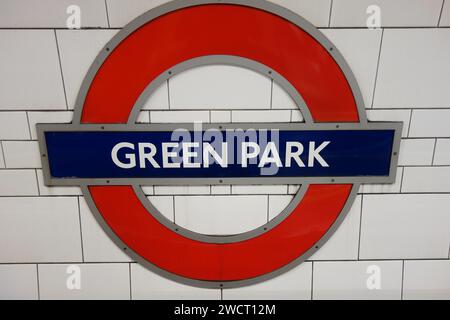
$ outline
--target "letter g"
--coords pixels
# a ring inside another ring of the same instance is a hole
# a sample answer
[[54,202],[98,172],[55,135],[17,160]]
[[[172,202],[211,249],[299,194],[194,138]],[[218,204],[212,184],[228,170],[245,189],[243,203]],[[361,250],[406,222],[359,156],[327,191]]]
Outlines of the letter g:
[[130,143],[124,142],[116,144],[111,152],[111,156],[114,163],[114,164],[123,169],[130,169],[136,167],[136,157],[134,153],[129,153],[125,154],[125,158],[129,160],[129,162],[127,163],[121,162],[118,158],[118,152],[123,148],[128,148],[134,151],[134,145]]

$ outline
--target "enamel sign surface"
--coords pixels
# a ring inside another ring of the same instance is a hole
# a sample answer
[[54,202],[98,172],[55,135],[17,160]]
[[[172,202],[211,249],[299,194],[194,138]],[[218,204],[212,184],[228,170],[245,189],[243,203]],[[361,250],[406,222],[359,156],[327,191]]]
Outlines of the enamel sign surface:
[[[161,275],[189,285],[213,288],[225,288],[243,286],[272,278],[298,265],[319,249],[339,226],[352,204],[361,183],[391,183],[395,181],[402,123],[369,123],[366,118],[362,97],[353,75],[338,50],[315,27],[289,10],[265,1],[183,1],[172,2],[149,11],[132,22],[112,39],[99,54],[86,76],[79,94],[72,124],[45,124],[37,126],[46,185],[79,185],[96,219],[115,242],[136,261]],[[194,67],[213,64],[235,65],[256,71],[274,80],[291,96],[301,110],[306,123],[234,124],[135,124],[141,107],[159,85],[174,75]],[[221,236],[201,234],[182,228],[165,218],[145,197],[141,185],[204,185],[208,184],[295,184],[301,186],[295,198],[281,214],[264,226],[242,234]]]

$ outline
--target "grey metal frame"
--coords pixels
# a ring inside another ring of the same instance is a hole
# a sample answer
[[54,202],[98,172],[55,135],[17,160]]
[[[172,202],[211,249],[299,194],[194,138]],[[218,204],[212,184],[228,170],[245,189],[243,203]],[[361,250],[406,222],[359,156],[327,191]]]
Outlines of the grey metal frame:
[[37,132],[41,150],[41,160],[43,165],[44,179],[46,185],[68,186],[79,185],[201,185],[209,184],[213,185],[234,184],[238,185],[267,184],[304,184],[308,183],[323,184],[362,183],[394,183],[396,177],[397,161],[401,139],[402,123],[394,122],[365,123],[364,124],[344,123],[296,124],[281,123],[253,124],[249,123],[237,124],[201,124],[204,130],[212,129],[223,130],[241,129],[246,130],[252,129],[283,130],[291,131],[298,130],[308,130],[312,131],[329,130],[335,131],[340,130],[395,130],[394,142],[391,154],[391,163],[389,176],[384,177],[376,176],[332,177],[280,177],[232,178],[113,178],[103,179],[53,178],[50,173],[45,138],[45,132],[79,131],[86,132],[151,132],[164,131],[171,132],[178,129],[184,129],[190,131],[195,131],[194,124],[137,124],[133,125],[115,124],[96,125],[92,124],[71,125],[63,124],[37,124]]
[[[357,105],[360,122],[357,126],[362,129],[372,125],[367,122],[363,99],[359,87],[353,74],[345,60],[338,50],[320,31],[307,21],[295,13],[285,8],[265,0],[176,0],[155,8],[143,14],[131,22],[109,41],[100,52],[85,77],[77,97],[73,123],[70,130],[87,128],[103,130],[108,130],[109,125],[80,125],[82,110],[87,93],[96,74],[100,67],[117,45],[138,28],[161,15],[180,9],[198,5],[213,4],[231,4],[252,7],[275,14],[291,22],[304,30],[325,47],[341,68],[352,90]],[[141,257],[125,244],[109,227],[96,207],[86,184],[80,184],[83,194],[96,219],[113,241],[133,259],[145,267],[164,277],[193,286],[208,288],[232,288],[245,286],[268,280],[292,269],[313,255],[331,236],[345,218],[353,203],[360,185],[360,181],[354,181],[351,193],[339,217],[318,243],[304,254],[283,267],[268,274],[251,279],[225,282],[205,281],[185,278],[169,272],[158,267]],[[136,102],[128,120],[128,125],[134,125],[140,110],[146,100],[164,81],[185,70],[199,66],[215,64],[236,65],[256,71],[272,79],[283,87],[285,91],[289,93],[303,113],[307,125],[314,123],[311,115],[301,96],[283,76],[265,66],[250,60],[232,56],[224,56],[219,55],[199,58],[187,61],[168,70],[151,82]],[[309,185],[305,182],[300,188],[293,201],[280,215],[267,225],[252,231],[239,235],[218,237],[198,234],[187,230],[182,230],[167,219],[148,202],[139,184],[134,184],[133,187],[139,198],[154,216],[167,227],[177,229],[182,235],[203,241],[217,243],[227,243],[251,238],[269,230],[280,223],[290,214],[292,209],[300,202],[307,190]],[[396,130],[394,147],[389,180],[391,183],[395,178],[395,173],[400,141],[401,123],[392,123],[385,126]],[[52,184],[49,174],[45,143],[43,139],[43,131],[51,127],[44,125],[38,125],[39,141],[43,160],[45,181]],[[167,130],[171,125],[151,125],[152,131],[159,127]],[[118,125],[111,125],[117,129],[124,127],[129,131],[131,126]],[[327,183],[341,183],[339,179],[330,178]],[[344,128],[347,124],[325,124],[331,126]],[[270,180],[260,179],[260,183],[275,183]],[[222,179],[222,184],[237,182],[230,180]],[[248,127],[256,128],[264,124],[252,124]],[[278,128],[285,128],[286,124],[281,124]],[[231,124],[222,124],[223,129]],[[177,124],[177,128],[184,126]],[[204,179],[202,184],[206,183]]]

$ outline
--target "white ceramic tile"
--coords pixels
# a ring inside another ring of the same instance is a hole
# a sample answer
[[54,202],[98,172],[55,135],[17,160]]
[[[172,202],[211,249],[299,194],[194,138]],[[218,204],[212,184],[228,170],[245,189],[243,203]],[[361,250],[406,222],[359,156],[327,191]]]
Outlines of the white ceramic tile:
[[428,193],[437,192],[450,192],[450,167],[406,167],[404,170],[404,174],[402,188],[402,192],[408,193],[409,192]]
[[300,185],[289,185],[288,188],[288,193],[291,194],[295,194],[299,191]]
[[439,26],[450,26],[450,2],[447,0],[443,0],[445,1],[440,22]]
[[360,225],[361,209],[361,196],[357,196],[345,218],[341,224],[324,245],[314,254],[308,260],[354,260],[358,258],[359,229]]
[[434,165],[450,165],[450,139],[438,139],[436,144],[436,148],[434,158]]
[[403,166],[418,165],[431,165],[434,151],[435,139],[403,139],[400,146],[399,165]]
[[211,194],[214,195],[226,195],[231,194],[231,186],[229,185],[216,185],[218,186],[213,185],[212,187],[211,185]]
[[271,85],[271,80],[253,71],[239,67],[222,65],[212,65],[199,67],[183,72],[171,78],[169,82],[170,92],[170,105],[171,109],[231,109],[235,108],[252,109],[270,109]]
[[108,27],[106,11],[104,0],[41,0],[37,1],[19,0],[2,0],[0,3],[0,28],[67,28],[67,21],[73,14],[73,10],[68,10],[70,5],[75,5],[79,7],[81,15],[81,28],[92,27]]
[[145,195],[154,195],[154,187],[152,186],[141,186],[143,191]]
[[150,123],[150,116],[149,111],[141,111],[141,113],[140,111],[137,120],[136,118],[136,123]]
[[48,198],[26,197],[5,197],[0,199],[0,242],[12,244],[3,247],[0,253],[0,262],[5,263],[38,262],[48,262],[81,261],[81,241],[77,198],[54,197]]
[[3,152],[2,144],[0,141],[0,169],[1,169],[5,168],[5,164]]
[[27,116],[25,112],[0,112],[0,139],[5,140],[25,140],[30,138],[29,128],[28,127]]
[[279,5],[283,6],[288,9],[296,13],[304,18],[310,22],[317,27],[326,27],[328,26],[330,10],[331,0],[268,0]]
[[110,25],[113,28],[121,28],[123,27],[137,17],[145,12],[162,4],[169,2],[169,0],[128,0],[125,2],[122,0],[106,0],[107,3]]
[[2,59],[0,59],[0,109],[6,110],[59,109],[66,109],[66,105],[57,50],[55,35],[53,30],[0,30],[0,52],[2,52]]
[[37,140],[36,124],[43,123],[43,124],[48,123],[71,123],[73,116],[73,111],[51,111],[41,112],[35,111],[37,112],[28,112],[28,118],[31,134],[31,139]]
[[126,262],[131,260],[109,237],[98,223],[83,197],[80,197],[80,208],[81,226],[83,245],[84,262]]
[[231,121],[231,112],[229,111],[211,111],[211,123],[230,123]]
[[432,260],[428,261],[405,261],[404,280],[403,298],[407,300],[450,300],[450,260],[435,261]]
[[[107,0],[109,16],[111,27],[122,27],[141,14],[161,4],[168,2],[168,0],[129,0],[125,3],[121,0]],[[270,0],[273,2],[289,9],[299,14],[312,23],[317,26],[323,27],[328,25],[330,6],[331,0]]]
[[409,137],[450,137],[450,110],[414,110],[412,114]]
[[80,187],[74,186],[50,186],[45,185],[43,174],[43,170],[37,170],[36,172],[38,180],[39,195],[44,196],[50,196],[73,195],[80,195],[82,194],[81,189]]
[[403,173],[403,168],[398,166],[397,170],[395,183],[391,184],[365,184],[361,185],[360,192],[364,194],[373,193],[400,193],[401,186]]
[[[313,268],[313,299],[318,300],[393,300],[397,300],[401,299],[402,274],[402,261],[367,261],[363,262],[355,261],[349,261],[347,262],[315,262]],[[379,286],[374,280],[379,275]]]
[[8,168],[38,168],[42,167],[39,148],[37,141],[3,141],[3,150],[5,158],[6,166]]
[[61,59],[61,63],[69,108],[73,110],[81,84],[91,65],[96,57],[109,40],[117,33],[117,30],[57,30],[57,37]]
[[402,122],[403,124],[402,137],[408,137],[409,124],[411,116],[411,110],[379,110],[374,109],[370,110],[366,110],[367,114],[368,121],[376,121],[383,122],[381,121],[396,122]]
[[367,27],[367,20],[372,14],[372,10],[367,13],[369,6],[374,5],[378,6],[380,9],[382,27],[406,27],[437,26],[442,3],[442,0],[334,0],[331,18],[331,27]]
[[131,264],[131,285],[132,299],[135,300],[211,300],[220,300],[220,290],[216,289],[208,289],[198,288],[177,283],[162,277],[152,272],[137,264]]
[[450,240],[450,232],[448,226],[450,222],[448,211],[450,204],[450,195],[440,194],[410,194],[399,194],[395,195],[364,195],[361,229],[360,259],[410,259],[447,258]]
[[6,170],[2,169],[4,170],[0,170],[0,196],[29,196],[38,195],[38,190],[35,170]]
[[300,110],[291,110],[291,122],[305,122],[305,120]]
[[450,29],[386,29],[384,32],[377,84],[375,94],[374,107],[379,108],[427,108],[431,107],[436,108],[448,107],[450,103],[450,91],[446,89],[450,86],[450,65],[447,60],[450,53]]
[[155,195],[199,195],[210,194],[210,187],[208,186],[156,186],[154,187],[155,191]]
[[286,91],[284,91],[280,85],[274,81],[273,83],[272,102],[272,109],[298,109],[298,107],[295,102]]
[[258,196],[175,196],[175,220],[176,224],[193,231],[205,234],[214,235],[230,235],[237,234],[249,231],[261,226],[267,222],[267,196]]
[[25,265],[0,265],[0,300],[38,300],[37,274],[37,270],[36,265],[30,264]]
[[208,123],[210,122],[209,115],[209,111],[150,111],[150,117],[151,123],[190,123],[197,122]]
[[312,263],[306,262],[299,266],[270,280],[258,284],[240,288],[223,290],[223,299],[226,300],[310,300],[311,298]]
[[232,187],[232,194],[287,194],[287,185],[235,185],[233,186]]
[[331,41],[341,53],[349,65],[361,90],[364,101],[366,107],[371,107],[377,68],[381,39],[381,30],[347,29],[326,29],[322,31]]
[[162,214],[169,220],[173,222],[174,220],[174,200],[172,196],[152,196],[148,197],[148,199],[153,206]]
[[237,111],[232,111],[232,123],[255,123],[268,122],[266,123],[275,122],[290,122],[291,116],[291,110],[261,110],[257,111],[249,110]]
[[142,108],[144,110],[164,110],[169,109],[169,96],[168,85],[167,81],[166,81],[157,88],[150,96],[144,104]]
[[[129,263],[118,264],[109,263],[107,264],[81,264],[77,265],[61,264],[57,264],[39,265],[39,279],[40,297],[44,300],[109,300],[119,300],[130,299]],[[73,277],[80,274],[80,289],[73,289],[68,283],[73,285]],[[77,266],[80,269],[70,269]]]
[[273,219],[281,213],[292,201],[294,197],[293,195],[269,195],[269,221]]

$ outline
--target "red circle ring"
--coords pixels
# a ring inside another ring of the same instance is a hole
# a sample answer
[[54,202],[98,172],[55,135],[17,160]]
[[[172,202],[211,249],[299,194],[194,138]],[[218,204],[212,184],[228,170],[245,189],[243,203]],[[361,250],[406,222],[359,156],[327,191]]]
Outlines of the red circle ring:
[[[182,1],[173,2],[150,11],[138,18],[112,39],[97,58],[84,82],[78,98],[75,121],[79,118],[80,123],[127,123],[141,93],[162,74],[167,72],[174,66],[196,58],[215,55],[235,56],[255,61],[282,75],[302,95],[314,122],[365,122],[360,93],[352,75],[339,52],[311,25],[288,10],[265,1],[222,1],[218,4],[211,1]],[[176,233],[162,224],[147,210],[134,191],[132,186],[83,186],[83,193],[97,219],[111,237],[136,261],[166,277],[195,286],[221,288],[243,286],[271,278],[292,268],[306,259],[320,247],[340,224],[354,199],[359,185],[353,184],[310,185],[302,200],[286,219],[269,231],[257,237],[239,242],[220,244],[197,241]]]

